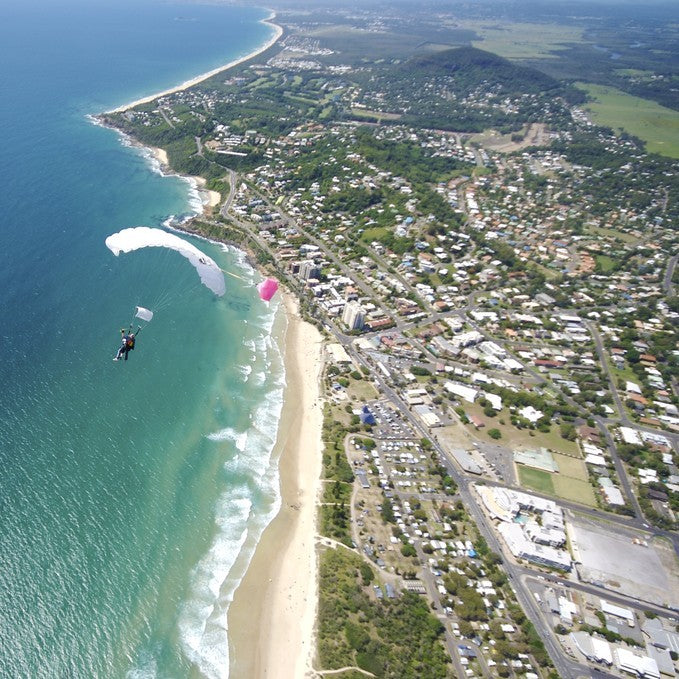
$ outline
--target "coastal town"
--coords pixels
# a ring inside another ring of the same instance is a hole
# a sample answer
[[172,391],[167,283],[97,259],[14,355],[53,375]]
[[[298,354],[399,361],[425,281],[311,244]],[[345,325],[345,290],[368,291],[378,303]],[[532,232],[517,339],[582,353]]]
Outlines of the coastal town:
[[[220,199],[199,218],[175,225],[183,230],[238,246],[296,296],[301,312],[324,336],[322,490],[318,503],[319,591],[314,672],[344,677],[674,677],[679,667],[679,340],[677,159],[648,152],[640,140],[596,123],[576,88],[472,47],[432,50],[410,61],[398,54],[370,62],[350,40],[346,45],[290,9],[278,13],[283,37],[257,57],[195,85],[102,117],[102,121],[146,145],[165,149],[172,170],[201,177]],[[386,31],[384,17],[342,17],[343,22],[364,22],[366,33]]]

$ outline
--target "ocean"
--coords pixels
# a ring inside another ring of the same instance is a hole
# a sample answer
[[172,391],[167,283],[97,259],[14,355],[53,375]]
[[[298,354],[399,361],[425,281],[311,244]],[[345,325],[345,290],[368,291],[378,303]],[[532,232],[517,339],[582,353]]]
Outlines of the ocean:
[[[251,545],[279,507],[277,462],[272,452],[285,383],[281,344],[286,319],[275,297],[270,306],[259,300],[254,285],[260,279],[237,250],[189,239],[239,278],[227,276],[227,294],[217,300],[199,281],[195,271],[181,256],[152,249],[116,257],[103,245],[107,235],[133,225],[161,226],[169,217],[198,210],[199,198],[190,182],[162,175],[148,154],[124,144],[115,132],[92,124],[88,116],[171,87],[255,50],[272,36],[265,9],[178,2],[83,0],[7,0],[0,4],[0,342],[0,677],[62,678],[227,677],[228,649],[225,612],[242,573],[231,569],[244,544]],[[135,304],[156,310],[154,319],[143,327],[128,362],[112,362],[123,328],[131,322]]]

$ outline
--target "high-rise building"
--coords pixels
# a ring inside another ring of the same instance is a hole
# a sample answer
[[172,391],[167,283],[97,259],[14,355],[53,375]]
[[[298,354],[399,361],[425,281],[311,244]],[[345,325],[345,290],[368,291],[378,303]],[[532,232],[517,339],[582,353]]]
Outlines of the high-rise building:
[[346,304],[343,309],[342,320],[350,330],[358,330],[363,329],[365,313],[361,306],[355,301],[351,301]]
[[320,278],[320,267],[312,260],[304,260],[300,265],[299,272],[300,276],[303,280],[316,279]]

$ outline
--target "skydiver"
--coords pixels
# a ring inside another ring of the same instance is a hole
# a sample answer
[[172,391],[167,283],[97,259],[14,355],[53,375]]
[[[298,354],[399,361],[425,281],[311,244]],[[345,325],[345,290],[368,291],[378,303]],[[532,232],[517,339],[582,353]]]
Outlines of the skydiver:
[[[134,350],[136,339],[136,335],[132,332],[127,332],[123,327],[121,330],[121,345],[118,350],[116,355],[113,360],[118,362],[124,354],[124,360],[127,362],[129,351]],[[139,327],[136,334],[138,334],[142,327]]]

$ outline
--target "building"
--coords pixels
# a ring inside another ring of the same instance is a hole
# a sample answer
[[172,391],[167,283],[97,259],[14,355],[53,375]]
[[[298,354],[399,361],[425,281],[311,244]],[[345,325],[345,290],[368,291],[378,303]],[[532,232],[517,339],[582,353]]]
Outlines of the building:
[[363,405],[363,406],[359,414],[359,417],[362,424],[373,425],[377,422],[373,414],[369,409],[367,405]]
[[603,639],[591,636],[585,632],[580,631],[576,632],[572,632],[570,636],[579,652],[588,660],[593,662],[606,664],[608,666],[612,665],[613,659],[609,643]]
[[650,656],[637,655],[624,648],[615,648],[614,653],[615,661],[620,670],[627,672],[636,676],[654,679],[659,679],[660,675],[657,663]]
[[331,361],[336,364],[347,364],[351,363],[351,359],[342,345],[338,343],[330,343],[326,345],[326,350],[328,354]]
[[366,489],[370,488],[370,484],[366,472],[361,470],[356,472],[356,477],[363,488]]
[[635,626],[635,617],[633,611],[627,608],[621,607],[611,603],[601,598],[600,603],[602,612],[607,615],[611,615],[627,622],[628,626],[633,627]]
[[453,449],[451,452],[457,463],[461,466],[464,471],[479,475],[482,473],[482,469],[471,454],[467,451],[462,449]]
[[431,409],[427,404],[423,404],[413,406],[412,410],[427,427],[437,427],[442,425],[440,418]]
[[304,280],[317,279],[320,277],[320,267],[312,260],[305,260],[300,264],[299,271],[300,278]]
[[444,388],[449,392],[457,396],[470,403],[474,403],[479,393],[477,389],[459,383],[448,381],[444,384]]
[[602,477],[597,480],[608,504],[620,506],[624,506],[625,501],[620,489],[613,485],[613,483],[610,478]]
[[502,522],[497,528],[513,556],[536,564],[568,571],[571,569],[571,559],[567,552],[549,546],[537,544],[528,539],[519,524]]
[[363,328],[364,322],[365,314],[361,306],[356,302],[348,302],[345,306],[342,315],[342,320],[350,330],[359,330]]

